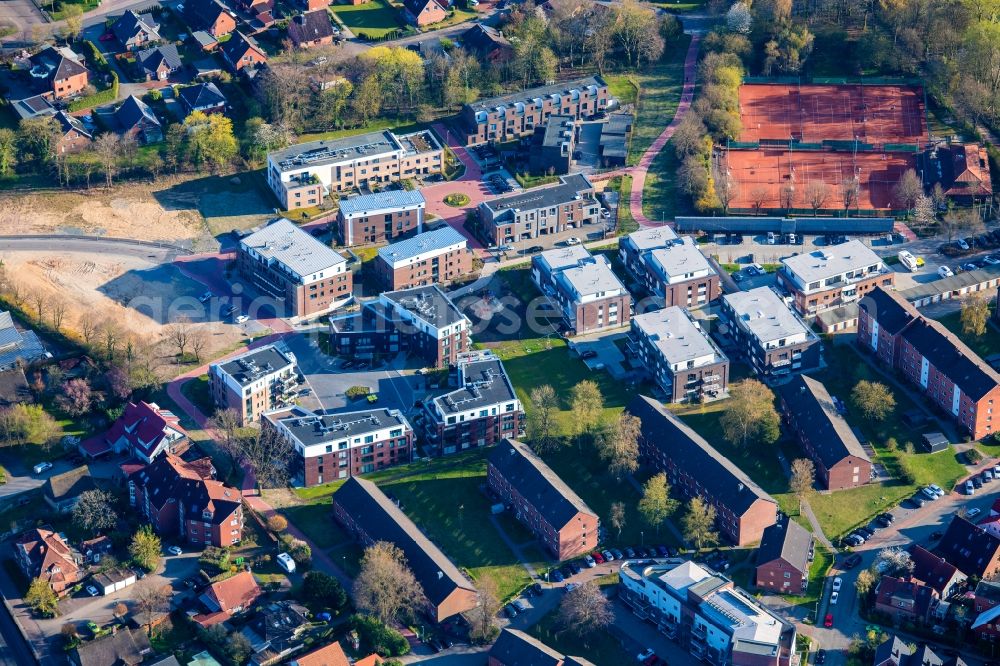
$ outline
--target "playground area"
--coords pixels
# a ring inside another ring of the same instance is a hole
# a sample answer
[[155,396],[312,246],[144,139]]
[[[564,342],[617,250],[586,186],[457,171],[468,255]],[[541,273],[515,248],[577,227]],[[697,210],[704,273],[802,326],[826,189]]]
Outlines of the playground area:
[[[759,208],[764,209],[839,210],[844,210],[845,191],[857,193],[846,195],[851,201],[850,210],[876,210],[894,208],[893,189],[903,172],[916,166],[916,155],[905,153],[860,152],[856,154],[848,151],[793,151],[765,150],[730,150],[722,158],[737,185],[735,197],[729,205],[735,209]],[[856,188],[850,184],[857,178]]]
[[894,144],[923,145],[927,142],[926,119],[923,90],[916,86],[889,85],[743,84],[739,90],[740,113],[743,127],[739,142],[793,141],[807,143],[844,142],[865,144],[892,151]]

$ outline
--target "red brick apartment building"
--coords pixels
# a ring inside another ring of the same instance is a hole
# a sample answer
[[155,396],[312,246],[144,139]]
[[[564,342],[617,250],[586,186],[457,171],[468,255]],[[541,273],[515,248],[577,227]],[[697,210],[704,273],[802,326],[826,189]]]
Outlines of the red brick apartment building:
[[438,229],[425,232],[380,248],[374,264],[375,273],[383,286],[391,291],[433,284],[447,284],[473,272],[473,253],[467,246],[467,239],[456,229],[447,225]]
[[399,464],[411,463],[414,438],[414,430],[400,411],[385,408],[320,415],[298,406],[264,413],[261,426],[271,428],[292,444],[296,455],[292,467],[293,476],[301,478],[304,486],[308,487],[372,472]]
[[45,96],[58,100],[80,94],[84,91],[89,84],[89,71],[82,63],[82,58],[67,47],[56,48],[48,45],[38,53],[30,57],[31,66],[30,74],[35,83],[45,88]]
[[787,518],[765,529],[758,550],[755,583],[757,587],[782,594],[803,595],[808,585],[809,566],[813,555],[813,543],[812,534],[793,520]]
[[778,388],[781,411],[785,421],[796,437],[806,455],[815,463],[818,480],[826,490],[839,490],[858,487],[870,483],[873,465],[857,437],[844,418],[838,411],[830,395],[822,383],[807,376],[799,375]]
[[920,388],[931,401],[945,412],[977,441],[998,431],[1000,408],[1000,375],[943,325],[922,315],[910,304],[896,293],[877,288],[859,303],[859,315],[857,341],[862,348],[872,352],[880,361],[902,373],[907,380]]
[[463,107],[459,121],[466,134],[466,145],[470,146],[490,142],[502,143],[533,134],[536,127],[543,126],[552,115],[571,117],[575,119],[588,118],[607,108],[610,96],[606,82],[599,75],[561,83],[539,87],[516,93],[481,100]]
[[298,386],[298,370],[293,356],[274,345],[267,345],[220,362],[212,363],[209,367],[209,389],[216,406],[222,409],[233,409],[243,425],[255,422],[264,412],[282,407],[291,401]]
[[562,315],[571,334],[581,334],[628,325],[631,318],[632,299],[630,293],[614,273],[604,255],[593,256],[581,245],[567,247],[555,248],[544,252],[532,258],[532,279],[544,295],[550,298]]
[[[197,549],[207,546],[226,547],[238,544],[241,540],[243,525],[242,496],[240,491],[214,479],[214,468],[209,464],[191,464],[167,452],[148,465],[128,475],[129,502],[147,519],[157,533],[169,537],[180,537]],[[205,476],[206,470],[210,470],[209,476]]]
[[288,220],[283,218],[242,239],[237,252],[237,265],[240,276],[249,281],[260,291],[278,300],[284,299],[284,311],[277,315],[304,318],[323,314],[343,304],[353,293],[352,275],[345,258]]
[[376,193],[348,197],[340,200],[336,228],[338,239],[341,244],[347,246],[378,243],[395,240],[412,232],[422,233],[426,206],[426,202],[422,194],[417,190],[389,190]]
[[29,581],[39,577],[48,583],[56,594],[61,597],[69,593],[72,587],[84,577],[85,572],[81,570],[82,557],[65,542],[60,535],[49,528],[45,527],[28,530],[14,542],[15,559]]
[[717,513],[716,526],[722,536],[737,545],[744,546],[761,540],[765,529],[777,522],[777,502],[766,493],[744,472],[713,447],[698,434],[654,399],[640,395],[629,404],[627,411],[641,419],[640,453],[642,462],[655,470],[665,472],[672,487],[687,497],[698,496],[715,508]]
[[689,236],[678,238],[670,229],[663,227],[637,231],[623,238],[620,243],[619,255],[628,270],[648,291],[661,307],[679,306],[689,308],[696,308],[711,302],[721,294],[720,277],[715,269]]
[[801,315],[812,315],[822,311],[855,302],[877,287],[891,288],[894,283],[894,274],[874,252],[858,239],[807,253],[799,254],[782,260],[783,267],[777,272],[777,283],[793,295],[795,308]]
[[875,610],[893,619],[894,623],[911,622],[918,624],[926,624],[940,601],[938,593],[932,588],[913,578],[901,578],[885,575],[880,579],[875,591]]
[[476,352],[470,352],[459,359],[457,364],[450,373],[449,384],[457,388],[424,403],[424,444],[438,454],[450,454],[470,448],[491,446],[506,438],[518,437],[525,421],[523,408],[500,360],[491,354],[481,355]]
[[365,546],[381,541],[391,542],[402,551],[411,570],[422,588],[430,607],[429,616],[437,623],[477,607],[478,595],[474,586],[434,543],[430,541],[393,501],[373,483],[353,476],[335,492],[332,497],[333,517]]
[[498,246],[581,228],[585,225],[600,223],[600,206],[594,196],[594,187],[584,174],[573,174],[561,177],[559,182],[496,198],[480,203],[478,209],[483,235],[487,242]]
[[599,518],[574,491],[525,444],[514,439],[506,439],[495,447],[488,456],[487,483],[490,490],[497,495],[521,523],[527,526],[557,560],[563,561],[584,555],[598,546]]

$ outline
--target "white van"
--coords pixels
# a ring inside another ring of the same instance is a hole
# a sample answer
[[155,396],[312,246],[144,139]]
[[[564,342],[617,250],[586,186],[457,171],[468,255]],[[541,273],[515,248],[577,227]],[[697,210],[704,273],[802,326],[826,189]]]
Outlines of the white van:
[[287,553],[279,553],[276,558],[278,565],[288,573],[294,573],[296,570],[296,566],[292,557]]
[[916,271],[918,267],[918,263],[916,257],[908,251],[904,250],[898,253],[898,258],[901,264],[908,270],[912,272]]

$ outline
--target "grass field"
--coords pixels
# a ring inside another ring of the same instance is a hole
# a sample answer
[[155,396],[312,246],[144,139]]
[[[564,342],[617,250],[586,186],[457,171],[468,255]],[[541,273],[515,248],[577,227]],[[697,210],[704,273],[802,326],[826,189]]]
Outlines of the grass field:
[[1000,334],[995,327],[988,324],[987,329],[983,336],[978,337],[964,333],[962,329],[961,318],[961,313],[957,311],[936,319],[953,332],[974,351],[982,357],[1000,353]]
[[211,396],[208,375],[204,374],[185,383],[181,387],[181,392],[206,415],[211,416],[215,410],[215,403]]
[[331,9],[343,23],[347,27],[357,36],[364,35],[373,39],[379,39],[401,28],[396,10],[383,0],[369,0],[371,1],[360,5],[332,5]]
[[675,219],[677,215],[683,215],[691,212],[688,196],[678,197],[675,176],[680,166],[672,141],[667,143],[665,147],[653,161],[646,176],[643,192],[643,212],[649,220],[664,221]]
[[643,153],[672,120],[679,103],[683,82],[683,64],[691,38],[685,34],[675,42],[669,45],[660,61],[631,76],[639,88],[638,99],[638,111],[627,162],[630,166],[636,164]]
[[607,631],[590,632],[584,637],[578,637],[562,629],[557,622],[557,609],[547,614],[535,625],[529,629],[528,633],[555,650],[562,653],[586,658],[596,664],[624,664],[635,663],[634,655],[627,654],[616,639]]

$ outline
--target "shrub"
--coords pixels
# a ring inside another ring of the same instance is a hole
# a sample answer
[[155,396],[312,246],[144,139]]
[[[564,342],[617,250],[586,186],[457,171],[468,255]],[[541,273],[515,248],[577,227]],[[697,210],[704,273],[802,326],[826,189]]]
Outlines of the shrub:
[[888,451],[892,452],[896,452],[898,449],[898,443],[895,438],[890,437],[890,438],[886,440],[885,445]]
[[443,202],[447,205],[454,207],[459,207],[467,205],[470,201],[470,198],[465,193],[453,193],[445,196]]
[[275,514],[267,519],[267,527],[269,531],[276,533],[286,531],[288,524],[287,520],[283,516]]
[[970,448],[964,453],[969,465],[970,464],[974,465],[979,463],[983,460],[984,456],[979,450],[974,448]]
[[398,632],[380,622],[375,618],[367,616],[356,615],[351,618],[351,626],[358,634],[364,652],[374,652],[391,657],[400,656],[408,653],[410,649],[407,640]]
[[355,399],[366,397],[372,390],[366,386],[352,386],[345,391],[346,398]]

